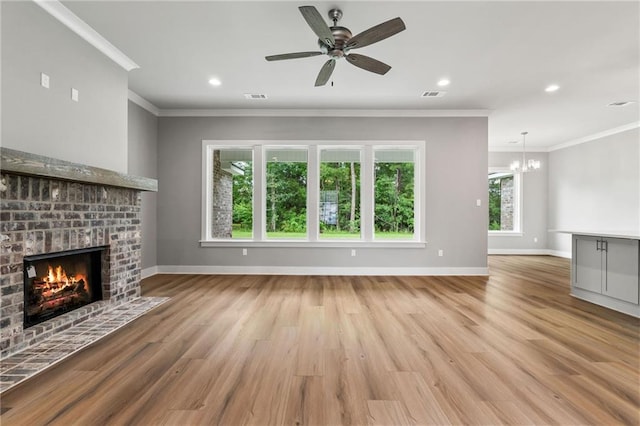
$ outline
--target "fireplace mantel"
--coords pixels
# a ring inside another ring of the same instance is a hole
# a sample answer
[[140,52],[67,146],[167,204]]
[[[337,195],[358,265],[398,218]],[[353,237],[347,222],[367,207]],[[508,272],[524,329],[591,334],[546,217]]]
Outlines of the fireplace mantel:
[[58,179],[76,182],[98,184],[144,191],[157,192],[157,180],[149,178],[124,174],[109,170],[75,163],[20,151],[6,148],[0,148],[1,161],[0,168],[3,172],[11,172],[16,174]]

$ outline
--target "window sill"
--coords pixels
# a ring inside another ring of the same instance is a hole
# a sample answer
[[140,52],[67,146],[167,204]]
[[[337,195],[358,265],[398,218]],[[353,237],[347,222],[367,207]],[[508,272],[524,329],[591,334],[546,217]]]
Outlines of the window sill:
[[488,236],[491,237],[497,236],[498,237],[522,237],[523,233],[522,232],[508,231],[488,231]]
[[262,248],[287,248],[291,247],[298,248],[425,248],[427,243],[416,241],[318,241],[313,241],[303,240],[299,241],[289,240],[258,241],[246,239],[248,240],[237,239],[238,240],[200,240],[200,247],[238,247],[247,248],[251,247]]

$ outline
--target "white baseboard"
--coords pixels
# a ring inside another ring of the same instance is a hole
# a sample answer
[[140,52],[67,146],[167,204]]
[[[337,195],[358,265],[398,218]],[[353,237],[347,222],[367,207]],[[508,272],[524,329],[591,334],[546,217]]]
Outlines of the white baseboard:
[[566,258],[571,258],[571,252],[564,252],[555,250],[543,249],[489,249],[488,252],[489,255],[547,255]]
[[[201,265],[161,265],[143,269],[141,279],[147,278],[159,274],[200,274],[223,275],[320,275],[343,276],[437,276],[485,276],[489,275],[488,268],[482,267],[414,267],[410,268],[376,267],[357,268],[349,267],[337,267],[327,268],[323,267],[249,266],[223,266]],[[571,253],[559,251],[542,249],[489,249],[488,255],[549,255],[571,259]]]
[[488,249],[488,254],[491,255],[550,255],[549,251],[546,249]]
[[155,266],[151,267],[142,269],[141,274],[141,279],[144,279],[152,276],[158,274],[158,266]]
[[405,268],[401,267],[395,268],[382,268],[368,267],[364,268],[342,267],[291,267],[249,266],[214,266],[192,265],[162,265],[157,267],[157,274],[192,274],[243,275],[308,275],[359,276],[388,276],[392,275],[401,276],[457,275],[473,275],[488,276],[488,267],[449,267]]
[[572,254],[569,250],[569,252],[560,251],[556,250],[549,250],[549,254],[553,256],[565,258],[570,259],[572,258]]

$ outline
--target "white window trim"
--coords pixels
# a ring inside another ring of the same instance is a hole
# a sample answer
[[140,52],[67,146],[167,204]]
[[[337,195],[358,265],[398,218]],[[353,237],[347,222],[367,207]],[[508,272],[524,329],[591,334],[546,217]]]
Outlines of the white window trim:
[[514,187],[516,192],[515,196],[517,200],[517,209],[515,213],[514,224],[516,224],[516,229],[512,230],[488,230],[488,236],[493,237],[519,237],[523,236],[523,230],[522,213],[523,207],[522,174],[511,170],[509,166],[503,166],[499,167],[488,167],[488,173],[500,173],[502,172],[512,174],[514,177]]
[[[341,247],[384,248],[396,247],[411,248],[422,248],[426,246],[424,213],[426,202],[423,190],[425,178],[425,140],[387,140],[383,141],[341,140],[303,140],[299,141],[259,140],[202,140],[202,158],[201,237],[199,242],[202,247],[323,247],[328,248]],[[321,149],[333,149],[338,148],[362,148],[361,169],[361,237],[347,240],[327,239],[319,239],[319,169]],[[273,148],[307,148],[307,239],[275,239],[266,237],[266,206],[264,196],[266,190],[264,149]],[[211,239],[211,209],[212,179],[207,178],[212,174],[213,150],[218,149],[240,149],[238,148],[253,149],[253,173],[254,183],[253,206],[253,239]],[[392,240],[374,240],[374,149],[415,149],[414,178],[414,239]]]
[[424,241],[424,236],[421,230],[421,225],[424,218],[422,214],[424,210],[424,196],[422,196],[422,182],[424,182],[424,177],[421,166],[425,161],[423,145],[418,146],[414,144],[408,145],[397,144],[391,145],[382,143],[372,145],[369,153],[371,165],[371,199],[372,205],[368,212],[371,216],[371,238],[375,241],[388,241],[386,240],[376,240],[375,237],[374,221],[375,209],[373,205],[375,201],[375,179],[374,172],[375,150],[394,149],[400,149],[415,150],[414,163],[414,235],[413,239],[403,241]]

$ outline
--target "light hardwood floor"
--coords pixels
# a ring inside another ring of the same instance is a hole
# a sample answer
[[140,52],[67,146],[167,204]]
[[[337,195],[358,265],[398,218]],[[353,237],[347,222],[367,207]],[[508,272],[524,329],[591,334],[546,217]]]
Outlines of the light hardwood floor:
[[130,424],[134,425],[347,424],[639,424],[639,320],[569,297],[569,261],[560,258],[490,256],[491,277],[351,277],[159,275],[143,281],[143,294],[173,297],[167,303],[60,364],[2,395],[2,425]]

